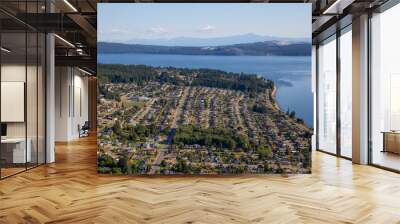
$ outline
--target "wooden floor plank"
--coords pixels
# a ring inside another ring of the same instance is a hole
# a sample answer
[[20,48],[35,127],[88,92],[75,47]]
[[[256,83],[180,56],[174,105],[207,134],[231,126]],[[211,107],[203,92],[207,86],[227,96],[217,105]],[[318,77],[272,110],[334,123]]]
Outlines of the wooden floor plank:
[[355,165],[348,161],[318,152],[313,152],[313,173],[309,175],[297,175],[286,177],[274,175],[211,177],[142,177],[97,175],[96,170],[96,138],[90,137],[67,144],[57,144],[56,153],[56,163],[42,166],[24,173],[0,181],[0,223],[172,223],[386,223],[400,223],[400,175],[368,166]]

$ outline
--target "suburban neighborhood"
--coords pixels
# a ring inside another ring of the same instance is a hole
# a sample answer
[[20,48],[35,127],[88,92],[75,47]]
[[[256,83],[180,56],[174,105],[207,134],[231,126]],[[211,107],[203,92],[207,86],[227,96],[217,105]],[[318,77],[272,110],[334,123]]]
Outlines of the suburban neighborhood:
[[[104,69],[112,78],[111,82],[99,83],[98,112],[98,137],[99,151],[98,160],[100,173],[157,174],[220,174],[253,173],[310,173],[311,162],[309,158],[311,137],[311,131],[301,119],[296,118],[294,111],[281,112],[274,96],[276,88],[271,81],[254,76],[252,81],[269,83],[261,88],[257,86],[253,88],[253,82],[245,91],[235,84],[225,85],[226,80],[240,79],[244,75],[232,74],[224,74],[211,83],[200,81],[209,73],[213,74],[220,71],[146,67],[150,74],[148,81],[137,78],[144,72],[142,67],[130,67],[129,79],[121,79],[118,73],[119,69]],[[221,88],[213,87],[213,83],[220,83]]]

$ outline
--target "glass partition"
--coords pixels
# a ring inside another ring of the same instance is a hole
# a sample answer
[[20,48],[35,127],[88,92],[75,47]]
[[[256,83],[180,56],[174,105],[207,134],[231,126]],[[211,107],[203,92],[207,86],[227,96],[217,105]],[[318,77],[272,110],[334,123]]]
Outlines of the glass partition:
[[27,58],[26,45],[26,32],[4,33],[1,34],[1,45],[2,49],[1,64],[1,124],[2,128],[1,145],[1,160],[2,166],[1,174],[3,178],[25,170],[26,168],[26,162],[31,162],[31,150],[26,150],[29,145],[27,145],[26,136],[27,131],[26,120],[25,102],[26,96],[26,81],[27,69],[26,62]]
[[318,118],[318,149],[331,153],[336,153],[336,81],[337,77],[336,68],[336,36],[332,36],[332,37],[320,44],[318,50]]
[[[0,66],[0,88],[1,92],[0,103],[1,138],[0,151],[0,178],[4,178],[37,166],[37,165],[45,163],[45,67],[44,69],[46,55],[45,50],[45,35],[26,24],[10,16],[0,12],[0,45],[1,49]],[[10,9],[14,9],[19,13],[29,12],[30,13],[39,13],[43,11],[43,1],[25,2],[20,1],[18,4],[1,2],[0,6]]]

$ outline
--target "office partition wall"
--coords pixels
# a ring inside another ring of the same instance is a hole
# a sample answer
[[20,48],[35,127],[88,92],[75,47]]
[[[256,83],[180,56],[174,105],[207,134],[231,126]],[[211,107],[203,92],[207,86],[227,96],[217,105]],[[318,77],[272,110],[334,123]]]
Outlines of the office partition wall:
[[1,33],[1,40],[2,51],[1,62],[1,96],[1,122],[3,126],[2,137],[0,146],[1,154],[1,176],[4,177],[26,170],[26,162],[31,162],[27,158],[31,158],[31,152],[30,143],[27,144],[26,110],[25,109],[27,68],[26,63],[27,54],[26,49],[26,33]]
[[[0,150],[0,179],[4,178],[37,166],[41,164],[45,163],[45,40],[45,35],[39,31],[22,22],[17,20],[7,13],[1,12],[1,17],[9,17],[9,21],[15,22],[12,29],[6,24],[0,24],[0,42],[1,52],[0,63],[1,71],[0,75],[1,103],[0,109],[1,113],[0,119],[2,128]],[[18,7],[22,13],[35,13],[43,11],[41,1],[33,2],[19,2]],[[0,6],[5,6],[8,2],[2,2]]]

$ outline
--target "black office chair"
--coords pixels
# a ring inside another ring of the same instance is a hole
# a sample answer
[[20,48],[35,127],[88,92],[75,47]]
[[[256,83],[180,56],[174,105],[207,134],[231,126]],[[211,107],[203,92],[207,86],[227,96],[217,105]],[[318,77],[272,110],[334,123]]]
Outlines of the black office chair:
[[89,121],[85,121],[84,125],[81,128],[79,124],[78,126],[79,134],[79,138],[84,137],[90,136],[89,135],[90,126]]

